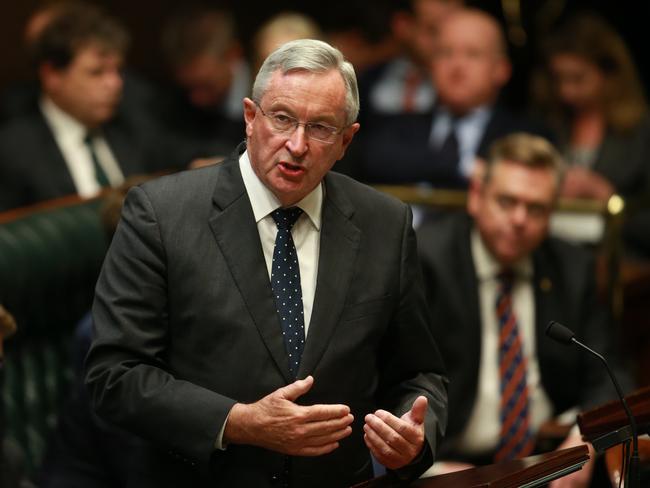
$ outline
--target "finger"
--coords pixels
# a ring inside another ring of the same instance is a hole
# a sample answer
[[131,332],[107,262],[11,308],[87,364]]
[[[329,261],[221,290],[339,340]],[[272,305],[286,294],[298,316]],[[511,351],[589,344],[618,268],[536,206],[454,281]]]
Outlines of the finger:
[[375,442],[380,450],[384,445],[389,446],[391,449],[401,453],[407,453],[413,450],[413,446],[401,435],[381,419],[375,415],[369,414],[371,415],[366,416],[366,423],[364,426],[364,432],[373,434],[373,440],[377,435]]
[[330,453],[339,447],[339,442],[334,442],[321,446],[310,446],[302,447],[294,452],[287,453],[293,455],[306,456],[319,456]]
[[364,441],[366,445],[378,462],[390,469],[394,469],[402,465],[400,454],[387,444],[371,429],[366,425],[364,428]]
[[304,445],[314,447],[323,446],[335,442],[339,441],[349,436],[352,432],[352,428],[348,426],[348,427],[320,435],[309,436],[304,439]]
[[412,406],[410,411],[405,414],[401,419],[407,419],[411,421],[417,425],[424,423],[426,413],[428,405],[428,401],[426,397],[420,395],[414,402]]
[[[376,426],[376,428],[381,430],[379,432],[385,439],[390,439],[390,436],[396,435],[402,438],[407,442],[413,445],[420,445],[423,440],[424,433],[423,424],[417,424],[413,423],[409,420],[405,420],[401,418],[396,417],[389,412],[383,410],[379,410],[373,415],[383,422],[385,427]],[[375,425],[371,424],[374,429]]]
[[350,409],[347,405],[337,404],[318,404],[305,407],[303,413],[305,416],[304,421],[309,422],[326,421],[332,419],[342,419],[350,415]]
[[278,393],[284,398],[292,402],[309,391],[313,385],[314,381],[313,377],[310,375],[304,379],[296,381],[288,385],[277,390]]
[[321,421],[309,422],[303,425],[305,436],[318,436],[327,435],[333,432],[336,432],[348,428],[354,419],[352,415],[349,414],[343,417],[325,420]]

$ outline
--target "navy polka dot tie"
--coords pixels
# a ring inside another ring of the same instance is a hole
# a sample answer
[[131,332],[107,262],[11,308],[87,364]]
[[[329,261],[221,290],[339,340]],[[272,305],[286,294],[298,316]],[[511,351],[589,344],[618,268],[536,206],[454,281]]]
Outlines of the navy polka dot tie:
[[277,226],[278,231],[276,236],[271,275],[272,288],[276,303],[277,312],[281,322],[283,338],[289,361],[289,368],[293,376],[296,377],[304,346],[305,337],[304,330],[304,316],[299,266],[297,255],[291,232],[292,227],[302,213],[301,209],[297,207],[278,208],[271,214]]

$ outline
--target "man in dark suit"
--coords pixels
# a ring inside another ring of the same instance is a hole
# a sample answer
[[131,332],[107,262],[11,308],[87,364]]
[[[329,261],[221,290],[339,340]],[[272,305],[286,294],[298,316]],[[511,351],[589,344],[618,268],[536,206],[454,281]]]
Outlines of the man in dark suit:
[[154,127],[139,110],[119,110],[123,90],[122,71],[124,54],[128,43],[128,34],[119,23],[94,6],[75,3],[61,8],[40,34],[34,47],[41,89],[40,99],[33,109],[21,116],[12,119],[0,132],[0,210],[76,193],[82,196],[94,196],[104,186],[117,186],[129,175],[151,171],[175,163],[168,151],[165,160],[160,157],[165,140],[153,141]]
[[[541,138],[525,134],[513,134],[496,142],[484,167],[484,175],[472,182],[468,202],[469,218],[461,213],[446,220],[426,223],[418,231],[418,241],[430,303],[436,320],[434,331],[449,372],[449,426],[440,457],[460,464],[440,463],[443,471],[466,467],[471,464],[524,456],[532,451],[534,434],[542,423],[574,407],[585,408],[610,399],[615,393],[602,366],[578,349],[567,349],[543,337],[549,320],[556,320],[573,328],[579,338],[596,350],[610,356],[613,346],[607,313],[596,299],[593,261],[586,251],[548,236],[549,218],[558,194],[562,160],[549,143]],[[587,486],[593,467],[591,460],[580,472],[553,482],[552,486]],[[516,363],[523,369],[511,370],[506,357],[516,355],[499,339],[509,337],[506,326],[518,331],[509,342],[521,344]],[[575,428],[561,445],[566,448],[582,441]],[[509,457],[500,440],[508,440],[512,434],[512,444],[521,447]],[[499,393],[501,389],[520,392],[517,397]],[[519,377],[521,385],[508,384],[508,379]],[[517,405],[517,409],[507,410],[503,404]],[[513,430],[502,427],[509,422]],[[508,298],[508,307],[500,297]]]
[[250,66],[244,55],[244,49],[236,31],[236,22],[231,12],[218,8],[193,6],[171,15],[163,30],[163,49],[173,81],[169,96],[162,99],[157,112],[163,123],[187,145],[192,145],[194,158],[225,157],[240,140],[244,129],[241,99],[250,92],[251,80]]
[[437,102],[433,109],[422,113],[387,115],[375,118],[371,125],[364,126],[366,131],[356,157],[360,165],[358,177],[366,182],[396,184],[426,183],[443,188],[465,188],[475,165],[476,156],[484,156],[490,143],[501,136],[518,131],[538,131],[526,120],[515,115],[498,103],[499,93],[510,77],[511,71],[505,39],[497,21],[486,13],[476,9],[463,8],[454,10],[442,19],[435,46],[431,68],[433,84],[437,95]]
[[437,438],[445,429],[446,391],[440,358],[431,335],[408,206],[329,170],[342,157],[357,130],[358,96],[354,71],[338,51],[321,41],[301,40],[284,44],[266,59],[255,81],[252,98],[244,98],[247,143],[222,164],[166,177],[131,190],[97,285],[93,314],[96,336],[87,359],[87,382],[98,413],[147,440],[129,480],[134,486],[273,486],[318,487],[347,486],[372,477],[371,454],[397,477],[410,478],[420,474],[435,454]]

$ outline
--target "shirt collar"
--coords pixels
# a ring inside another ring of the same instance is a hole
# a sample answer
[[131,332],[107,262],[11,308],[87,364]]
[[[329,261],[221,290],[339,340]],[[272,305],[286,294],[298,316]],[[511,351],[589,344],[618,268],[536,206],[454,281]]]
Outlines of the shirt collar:
[[[471,231],[471,252],[475,267],[477,277],[479,281],[487,281],[496,278],[502,270],[502,266],[492,255],[484,243],[477,228],[473,227]],[[516,276],[526,278],[532,277],[532,261],[529,255],[523,258],[511,267]]]
[[47,123],[57,138],[68,138],[82,141],[88,132],[86,127],[66,112],[60,108],[48,97],[44,96],[40,102],[41,110]]
[[[256,223],[260,221],[282,205],[277,198],[262,182],[255,173],[252,168],[248,153],[246,150],[239,158],[239,164],[243,180],[253,211]],[[322,182],[313,190],[295,205],[301,208],[309,218],[313,226],[320,231],[321,223],[323,196],[323,188]]]

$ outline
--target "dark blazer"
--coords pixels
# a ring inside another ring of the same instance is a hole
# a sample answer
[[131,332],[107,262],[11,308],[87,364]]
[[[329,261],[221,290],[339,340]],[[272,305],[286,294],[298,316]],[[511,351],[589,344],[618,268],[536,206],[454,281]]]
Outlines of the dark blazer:
[[[235,154],[221,165],[172,175],[131,189],[97,286],[93,314],[97,334],[87,359],[87,382],[99,414],[150,441],[129,480],[137,487],[192,486],[272,486],[286,478],[293,487],[348,486],[372,476],[370,455],[363,442],[364,415],[380,406],[399,414],[408,410],[416,396],[423,393],[430,400],[425,429],[429,448],[435,454],[437,436],[445,429],[446,397],[442,363],[431,335],[408,206],[341,175],[330,172],[325,179],[319,265],[314,307],[298,377],[313,375],[316,383],[299,403],[341,403],[349,405],[355,418],[352,433],[333,454],[317,457],[288,457],[253,446],[231,445],[224,451],[215,451],[214,442],[234,402],[253,402],[292,381],[260,240]],[[416,471],[426,470],[428,457]]]
[[[533,253],[536,345],[542,384],[552,403],[556,415],[575,405],[583,407],[593,406],[611,398],[615,392],[601,364],[578,349],[563,346],[552,341],[544,335],[549,320],[555,320],[573,329],[579,339],[610,358],[615,350],[608,315],[596,298],[593,261],[586,251],[550,237]],[[428,299],[435,319],[434,335],[443,355],[450,379],[449,392],[449,423],[446,437],[440,451],[441,456],[453,456],[453,442],[465,427],[476,399],[481,349],[481,328],[478,284],[470,247],[471,220],[465,215],[459,214],[446,219],[426,223],[418,229],[417,235]]]
[[[39,108],[30,113],[12,120],[0,130],[0,211],[76,193],[74,184],[62,154]],[[174,153],[166,144],[165,138],[157,138],[151,125],[142,117],[128,116],[121,114],[103,128],[104,135],[125,177],[136,174],[142,174],[160,170],[164,168],[177,168],[180,163]]]
[[[361,142],[353,156],[360,167],[355,176],[362,181],[370,183],[393,184],[408,184],[425,182],[437,187],[449,188],[466,187],[467,182],[458,172],[458,166],[441,165],[437,149],[431,147],[429,141],[432,125],[437,113],[437,109],[421,114],[406,114],[378,116],[363,127],[360,133]],[[495,105],[480,142],[477,154],[484,157],[491,142],[505,135],[515,132],[524,131],[547,135],[537,127],[500,106]]]

